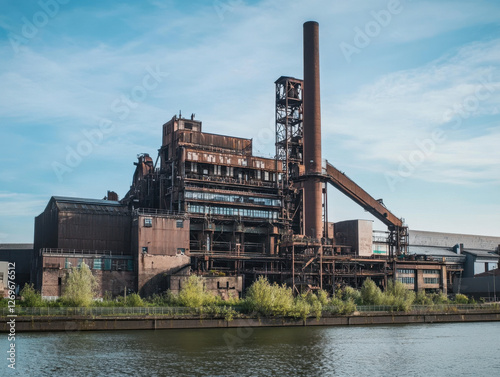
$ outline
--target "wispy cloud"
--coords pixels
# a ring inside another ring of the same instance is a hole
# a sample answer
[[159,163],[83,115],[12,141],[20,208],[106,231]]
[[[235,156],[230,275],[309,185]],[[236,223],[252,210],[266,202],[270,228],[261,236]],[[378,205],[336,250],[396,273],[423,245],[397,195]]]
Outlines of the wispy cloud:
[[[321,43],[324,144],[337,146],[323,151],[326,159],[340,149],[350,166],[365,166],[385,172],[397,170],[400,156],[406,158],[416,148],[415,141],[428,138],[436,128],[444,128],[447,137],[414,173],[410,179],[463,185],[478,184],[498,184],[494,170],[498,161],[498,120],[500,41],[480,32],[474,40],[463,37],[471,28],[479,30],[496,21],[500,5],[486,1],[400,1],[404,9],[362,54],[349,65],[343,58],[338,43],[352,40],[355,26],[361,27],[373,19],[372,12],[386,9],[388,1],[298,1],[272,0],[239,2],[220,18],[211,2],[150,1],[109,6],[99,1],[71,2],[28,44],[15,55],[8,39],[8,32],[19,32],[21,16],[29,17],[35,9],[10,4],[0,18],[0,49],[3,58],[0,62],[0,120],[4,137],[0,141],[1,155],[0,182],[5,195],[22,194],[27,197],[8,196],[0,199],[13,209],[16,203],[23,202],[23,215],[30,216],[29,206],[38,207],[53,194],[100,197],[109,188],[123,195],[130,185],[133,159],[137,153],[148,152],[155,155],[161,141],[161,125],[181,109],[186,116],[194,112],[202,120],[206,131],[252,138],[258,154],[274,154],[274,80],[283,75],[302,77],[302,23],[310,19],[319,20],[321,27]],[[83,131],[96,128],[102,119],[111,120],[116,127],[61,184],[50,166],[55,161],[64,161],[68,148],[75,148],[84,137]],[[122,120],[112,108],[113,102],[130,93],[143,79],[147,66],[158,66],[170,75]],[[483,77],[490,78],[495,92],[467,117],[459,129],[453,130],[443,113],[475,92]]]

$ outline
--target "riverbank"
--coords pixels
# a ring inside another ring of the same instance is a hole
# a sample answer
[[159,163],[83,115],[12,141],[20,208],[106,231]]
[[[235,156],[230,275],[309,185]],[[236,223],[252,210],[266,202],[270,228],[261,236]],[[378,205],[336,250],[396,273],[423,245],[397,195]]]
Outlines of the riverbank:
[[[227,319],[222,318],[186,317],[176,317],[161,315],[139,315],[125,316],[121,315],[89,316],[21,316],[15,317],[15,333],[28,332],[81,331],[169,329],[224,328],[253,327],[319,326],[351,326],[374,325],[409,324],[451,323],[456,322],[479,322],[500,321],[500,310],[483,310],[473,311],[469,310],[443,313],[416,313],[388,312],[366,313],[356,312],[349,315],[341,315],[327,316],[319,318],[308,318],[307,320],[287,318],[259,318],[255,317]],[[13,318],[4,317],[0,325],[0,332],[9,332],[11,325],[7,322]]]

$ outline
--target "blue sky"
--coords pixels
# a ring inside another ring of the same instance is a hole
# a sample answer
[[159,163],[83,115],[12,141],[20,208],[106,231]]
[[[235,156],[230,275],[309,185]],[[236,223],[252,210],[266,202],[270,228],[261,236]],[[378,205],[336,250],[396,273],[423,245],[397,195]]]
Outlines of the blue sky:
[[[245,1],[241,0],[199,1],[145,1],[137,2],[53,0],[31,1],[5,0],[0,5],[0,242],[33,242],[33,218],[42,211],[52,195],[102,198],[111,189],[123,197],[130,185],[137,153],[156,155],[161,143],[161,125],[181,110],[186,117],[195,112],[207,132],[253,138],[255,155],[274,156],[274,81],[283,74],[302,78],[302,23],[313,19],[320,23],[323,156],[406,221],[411,229],[500,236],[500,32],[500,1],[341,0],[335,1]],[[329,200],[329,218],[335,221],[353,218],[372,219],[370,215],[331,188]],[[384,229],[377,221],[373,227]]]

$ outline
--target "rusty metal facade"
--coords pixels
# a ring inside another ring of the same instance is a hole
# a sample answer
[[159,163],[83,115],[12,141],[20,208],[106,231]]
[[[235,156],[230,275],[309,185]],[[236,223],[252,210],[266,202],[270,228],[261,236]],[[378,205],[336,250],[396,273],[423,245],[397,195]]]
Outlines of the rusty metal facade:
[[[138,155],[130,190],[120,202],[121,206],[100,206],[116,210],[133,223],[131,235],[122,234],[122,220],[109,220],[110,213],[98,220],[83,211],[66,222],[62,202],[56,212],[48,209],[36,219],[36,248],[53,247],[95,248],[102,250],[117,237],[129,245],[129,249],[119,243],[112,247],[134,255],[140,288],[154,293],[157,276],[190,267],[197,275],[242,276],[244,287],[248,287],[259,275],[265,275],[272,281],[289,284],[295,292],[323,289],[333,292],[337,287],[348,285],[359,287],[368,276],[380,286],[386,286],[388,280],[396,277],[397,263],[405,257],[408,245],[408,230],[403,221],[387,209],[381,200],[377,200],[328,162],[323,166],[321,150],[321,123],[319,57],[319,25],[315,22],[305,22],[304,27],[304,80],[282,75],[276,82],[276,158],[264,158],[253,155],[251,139],[204,132],[201,121],[191,117],[174,116],[162,126],[162,143],[156,158],[144,153]],[[335,232],[335,225],[328,221],[327,184],[330,184],[385,224],[389,230],[387,241],[389,256],[361,256],[349,240]],[[77,241],[63,235],[75,232],[88,232],[81,237],[89,241],[95,238],[98,245],[77,245]],[[443,266],[444,262],[421,261],[426,266]],[[114,193],[108,193],[108,204],[117,198]],[[179,237],[171,236],[175,229],[179,226]]]

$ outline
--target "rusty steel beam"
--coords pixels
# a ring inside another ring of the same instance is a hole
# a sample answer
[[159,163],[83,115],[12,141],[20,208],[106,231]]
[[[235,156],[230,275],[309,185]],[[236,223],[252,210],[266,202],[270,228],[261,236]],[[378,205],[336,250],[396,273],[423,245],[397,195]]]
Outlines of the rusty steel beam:
[[353,181],[329,163],[327,162],[326,166],[327,180],[330,183],[340,191],[347,196],[388,226],[403,227],[403,221],[390,212],[385,206],[371,196]]
[[304,140],[304,155],[305,175],[311,175],[304,183],[304,226],[306,235],[315,238],[321,238],[323,234],[322,211],[322,187],[321,180],[317,177],[311,176],[315,174],[321,174],[322,170],[321,149],[321,120],[320,97],[319,49],[319,26],[317,22],[309,21],[304,24],[304,48],[303,52],[304,56],[304,87],[303,96]]

